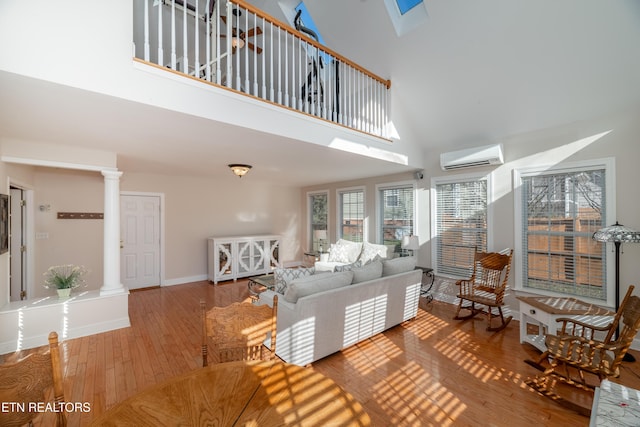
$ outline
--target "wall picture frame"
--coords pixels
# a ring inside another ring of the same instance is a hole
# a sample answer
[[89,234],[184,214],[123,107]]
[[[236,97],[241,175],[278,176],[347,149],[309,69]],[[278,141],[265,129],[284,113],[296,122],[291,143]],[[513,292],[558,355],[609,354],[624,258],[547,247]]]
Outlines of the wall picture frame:
[[0,254],[8,253],[9,243],[9,196],[6,194],[0,194]]

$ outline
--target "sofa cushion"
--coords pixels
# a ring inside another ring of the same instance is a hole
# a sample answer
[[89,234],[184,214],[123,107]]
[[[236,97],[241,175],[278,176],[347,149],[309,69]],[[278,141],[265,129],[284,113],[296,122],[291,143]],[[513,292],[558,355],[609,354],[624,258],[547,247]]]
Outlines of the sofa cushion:
[[322,274],[299,278],[292,281],[287,287],[284,297],[285,300],[292,303],[296,303],[298,299],[309,295],[349,285],[352,281],[354,273],[350,271],[327,274]]
[[359,257],[362,250],[362,243],[353,242],[341,239],[331,246],[328,261],[333,262],[352,263],[356,261]]
[[377,257],[382,258],[388,258],[388,250],[387,246],[375,244],[364,242],[360,259],[364,265],[372,261]]
[[362,266],[362,262],[359,260],[355,262],[348,264],[336,265],[334,269],[335,272],[351,271],[357,268],[363,267]]
[[315,272],[315,267],[311,267],[309,268],[276,268],[274,271],[274,279],[275,291],[281,294],[285,293],[289,284],[294,280],[298,278],[313,275]]
[[352,284],[363,282],[376,279],[382,277],[383,267],[382,261],[377,260],[358,268],[352,270],[354,274]]
[[388,276],[397,274],[415,269],[416,263],[416,257],[400,257],[396,258],[382,261],[383,269],[382,276]]

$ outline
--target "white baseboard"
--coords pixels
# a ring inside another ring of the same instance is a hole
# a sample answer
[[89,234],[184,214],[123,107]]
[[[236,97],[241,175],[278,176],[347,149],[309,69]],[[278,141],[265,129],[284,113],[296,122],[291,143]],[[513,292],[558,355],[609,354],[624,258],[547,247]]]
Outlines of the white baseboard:
[[208,276],[205,274],[201,275],[186,277],[171,279],[166,280],[162,283],[161,287],[168,286],[173,286],[178,285],[195,282],[204,281],[208,280]]

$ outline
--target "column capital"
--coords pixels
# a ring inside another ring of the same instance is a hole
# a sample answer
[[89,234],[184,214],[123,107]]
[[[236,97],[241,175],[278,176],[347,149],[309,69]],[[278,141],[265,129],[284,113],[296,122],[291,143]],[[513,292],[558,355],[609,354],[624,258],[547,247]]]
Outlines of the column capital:
[[123,171],[113,170],[102,170],[101,173],[105,178],[106,179],[118,179],[123,175]]

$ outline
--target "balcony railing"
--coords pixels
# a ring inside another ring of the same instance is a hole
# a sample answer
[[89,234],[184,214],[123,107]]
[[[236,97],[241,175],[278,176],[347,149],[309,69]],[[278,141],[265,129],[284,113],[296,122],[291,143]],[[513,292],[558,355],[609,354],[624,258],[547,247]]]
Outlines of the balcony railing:
[[143,0],[134,2],[134,41],[136,58],[192,76],[196,78],[347,127],[388,139],[390,82],[369,72],[303,34],[248,4],[238,0],[224,2],[212,0]]

